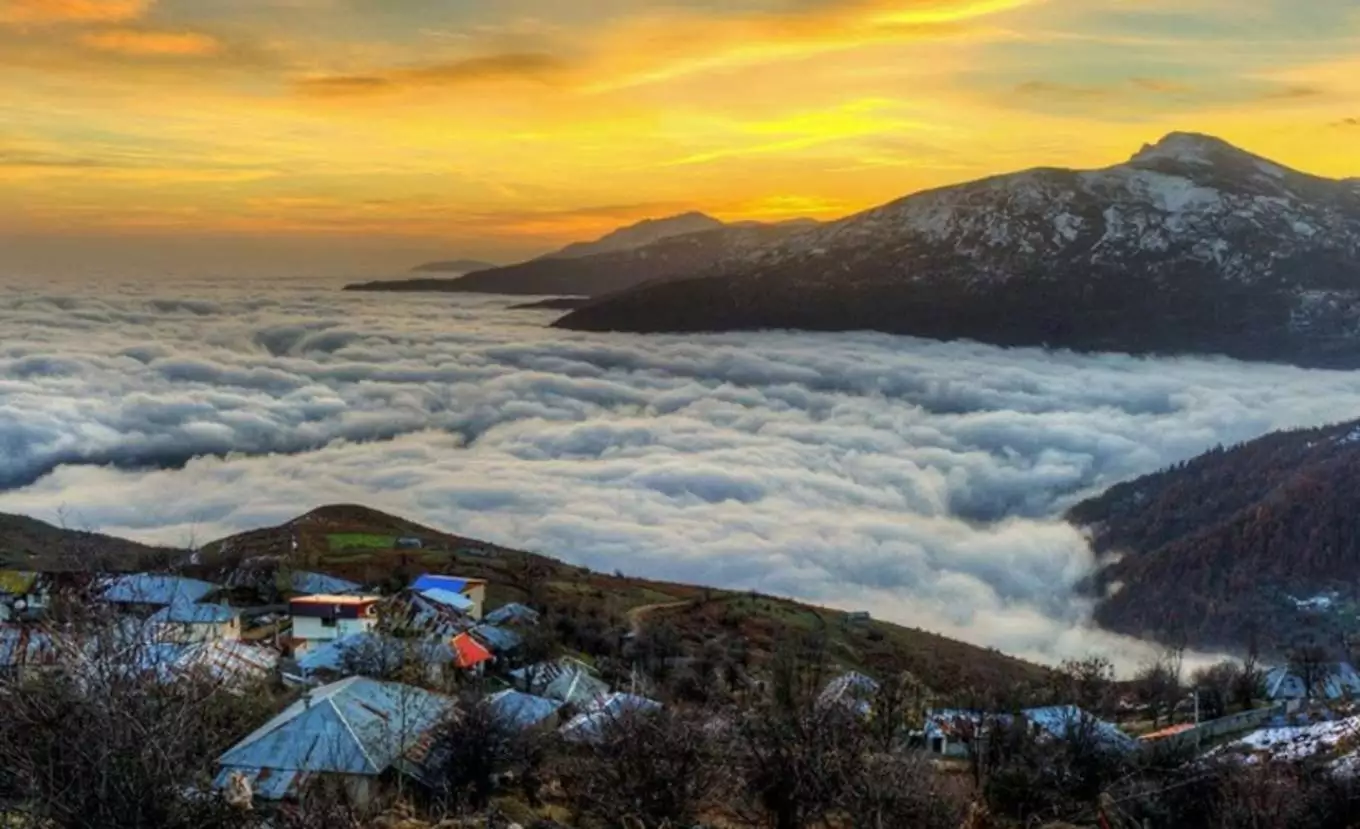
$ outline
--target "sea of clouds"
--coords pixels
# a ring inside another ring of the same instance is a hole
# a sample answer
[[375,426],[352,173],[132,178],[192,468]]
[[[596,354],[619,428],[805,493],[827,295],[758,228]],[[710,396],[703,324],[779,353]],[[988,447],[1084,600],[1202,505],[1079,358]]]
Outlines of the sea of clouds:
[[1360,414],[1360,375],[1208,359],[1146,359],[1016,350],[870,334],[599,335],[549,330],[552,312],[511,310],[508,297],[340,293],[332,282],[245,282],[0,286],[0,510],[153,542],[188,544],[283,521],[326,502],[363,502],[453,531],[611,571],[766,591],[851,609],[1049,661],[1102,648],[1127,662],[1145,654],[1138,644],[1088,628],[1089,607],[1073,589],[1096,565],[1081,535],[1059,519],[1066,506],[1113,483],[1274,429],[1350,419]]

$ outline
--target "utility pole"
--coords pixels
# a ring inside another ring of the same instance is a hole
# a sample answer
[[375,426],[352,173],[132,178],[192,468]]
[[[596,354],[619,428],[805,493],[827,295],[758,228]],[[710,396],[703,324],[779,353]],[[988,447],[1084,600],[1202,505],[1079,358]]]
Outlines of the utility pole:
[[1196,754],[1198,754],[1201,746],[1201,736],[1199,728],[1200,722],[1200,691],[1198,687],[1193,688],[1194,704],[1195,743]]

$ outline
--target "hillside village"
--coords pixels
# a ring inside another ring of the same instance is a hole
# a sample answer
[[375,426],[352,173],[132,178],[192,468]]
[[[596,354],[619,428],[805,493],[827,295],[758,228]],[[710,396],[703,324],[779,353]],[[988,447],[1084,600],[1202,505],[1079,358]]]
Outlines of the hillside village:
[[[716,825],[739,825],[716,778],[685,807],[638,806],[628,822],[577,790],[573,769],[624,769],[668,755],[674,747],[746,736],[751,754],[762,750],[747,718],[780,705],[796,714],[798,745],[854,739],[862,756],[930,774],[924,792],[937,822],[880,825],[957,825],[971,807],[974,820],[1003,761],[1000,748],[1022,738],[1050,753],[1068,744],[1116,758],[1234,758],[1263,767],[1273,760],[1320,760],[1339,770],[1360,769],[1360,721],[1349,701],[1360,694],[1360,675],[1349,665],[1299,659],[1268,670],[1248,666],[1217,684],[1201,675],[1188,695],[1178,663],[1159,695],[1115,677],[1098,658],[1050,670],[873,620],[867,614],[823,611],[768,597],[604,576],[530,554],[461,539],[359,507],[321,509],[284,525],[217,541],[146,571],[99,572],[69,569],[0,570],[0,698],[19,705],[46,681],[88,697],[99,687],[122,706],[191,689],[251,710],[211,735],[220,749],[176,782],[200,802],[218,803],[235,813],[319,826],[316,805],[341,803],[355,821],[446,819],[454,813],[521,825],[670,825],[667,810]],[[786,826],[845,825],[854,780],[871,768],[857,765],[841,791]],[[694,772],[697,754],[651,770],[663,777]],[[1100,816],[1110,826],[1130,812],[1101,807]],[[27,804],[0,785],[0,796],[19,812]]]

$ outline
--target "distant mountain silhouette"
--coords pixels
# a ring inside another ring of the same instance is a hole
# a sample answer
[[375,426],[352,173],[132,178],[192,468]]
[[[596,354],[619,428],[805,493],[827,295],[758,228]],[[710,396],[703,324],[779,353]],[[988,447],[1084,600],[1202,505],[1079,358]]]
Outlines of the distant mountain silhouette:
[[699,212],[691,212],[659,219],[646,219],[632,225],[617,229],[594,241],[573,243],[541,258],[548,259],[582,258],[599,254],[619,252],[639,248],[670,237],[723,228],[724,224],[718,220]]
[[1207,136],[1175,132],[1120,165],[1093,171],[1035,169],[920,193],[836,222],[800,230],[714,258],[686,273],[672,270],[666,280],[611,294],[566,315],[556,325],[571,329],[659,332],[786,328],[830,331],[868,329],[940,339],[966,338],[1006,346],[1042,346],[1135,352],[1208,353],[1318,365],[1360,366],[1360,184],[1305,175]]
[[573,244],[561,251],[519,264],[475,272],[456,279],[416,279],[370,282],[346,286],[346,290],[379,291],[438,291],[525,295],[595,296],[640,285],[645,282],[698,272],[817,224],[811,219],[769,224],[748,221],[728,226],[702,214],[692,213],[666,219],[646,221],[611,233],[594,242]]
[[462,274],[498,267],[495,264],[483,261],[468,259],[456,259],[458,260],[438,261],[430,262],[419,265],[412,269],[415,272],[450,272]]

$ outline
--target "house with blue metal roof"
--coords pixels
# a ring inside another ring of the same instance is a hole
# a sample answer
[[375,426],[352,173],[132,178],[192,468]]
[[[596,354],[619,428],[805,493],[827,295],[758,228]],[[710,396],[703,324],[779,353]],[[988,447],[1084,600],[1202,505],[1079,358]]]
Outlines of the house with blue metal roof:
[[276,801],[301,797],[311,783],[322,780],[341,786],[352,802],[361,806],[375,802],[381,787],[380,778],[389,773],[403,773],[420,764],[422,750],[428,750],[430,733],[453,711],[453,700],[415,687],[361,677],[351,677],[313,690],[221,755],[218,773],[213,786],[224,791],[234,780],[246,782],[255,798]]
[[416,593],[425,594],[429,591],[435,590],[464,597],[472,603],[464,612],[476,620],[482,620],[487,583],[485,580],[446,575],[423,574],[412,582],[410,589]]
[[140,573],[112,577],[106,581],[99,593],[100,598],[105,602],[126,606],[165,607],[178,603],[190,604],[198,602],[219,589],[217,585],[204,581],[167,574],[151,573]]
[[556,724],[558,713],[564,704],[560,701],[531,695],[510,688],[487,697],[486,702],[497,719],[519,730],[525,730],[541,727],[551,727]]
[[576,716],[560,729],[560,733],[565,740],[573,742],[595,743],[602,740],[610,726],[628,717],[642,715],[658,711],[662,708],[661,703],[647,698],[625,693],[614,693],[599,701],[588,710]]
[[186,644],[213,641],[230,641],[239,640],[241,633],[241,622],[240,611],[225,605],[217,604],[197,604],[178,602],[161,609],[148,618],[147,622],[152,628],[153,637],[156,641]]
[[522,625],[529,626],[538,624],[540,614],[535,610],[520,603],[509,603],[485,615],[484,621],[496,625]]
[[304,571],[294,571],[289,576],[289,585],[292,593],[305,596],[318,595],[343,595],[361,592],[364,588],[359,584],[323,573]]
[[16,677],[20,677],[40,668],[55,664],[57,657],[56,642],[50,634],[38,628],[25,625],[0,625],[0,674]]
[[1086,735],[1105,748],[1123,751],[1132,750],[1138,743],[1113,724],[1103,720],[1076,706],[1064,705],[1025,709],[1022,714],[1032,727],[1053,738],[1061,740]]
[[507,628],[486,624],[482,624],[471,628],[469,632],[495,653],[507,653],[521,645],[522,639],[519,634]]
[[306,679],[363,675],[381,678],[394,675],[403,670],[414,667],[422,672],[429,681],[438,682],[456,661],[456,655],[450,641],[443,638],[405,639],[388,636],[371,631],[353,634],[318,645],[297,658],[298,668]]

